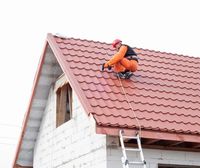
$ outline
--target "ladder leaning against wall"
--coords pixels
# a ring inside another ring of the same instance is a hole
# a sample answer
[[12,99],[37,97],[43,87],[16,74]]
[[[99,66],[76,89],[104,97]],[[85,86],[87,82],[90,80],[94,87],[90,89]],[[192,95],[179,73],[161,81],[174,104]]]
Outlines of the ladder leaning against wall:
[[[140,165],[144,167],[142,168],[146,168],[146,161],[144,159],[143,150],[142,152],[141,142],[139,134],[136,134],[136,136],[125,136],[123,135],[124,131],[122,130],[120,130],[119,133],[120,138],[120,142],[122,150],[122,153],[123,155],[121,159],[123,167],[124,168],[130,168],[129,165]],[[134,139],[138,142],[137,143],[138,148],[126,148],[124,144],[124,139]],[[139,154],[140,160],[138,161],[129,161],[127,156],[126,151],[138,152]]]

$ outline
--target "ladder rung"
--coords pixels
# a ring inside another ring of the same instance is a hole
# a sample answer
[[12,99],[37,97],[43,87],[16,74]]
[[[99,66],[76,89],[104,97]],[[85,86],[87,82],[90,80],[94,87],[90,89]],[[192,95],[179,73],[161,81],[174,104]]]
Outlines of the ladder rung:
[[130,151],[140,152],[142,150],[135,148],[125,148],[125,150]]
[[129,164],[130,164],[143,165],[146,163],[142,162],[136,162],[132,161],[134,162],[129,162]]
[[[124,131],[122,130],[120,130],[119,133],[120,138],[120,142],[122,149],[123,157],[122,155],[122,160],[123,168],[129,168],[129,164],[132,165],[141,165],[144,167],[142,168],[146,168],[146,163],[144,159],[143,153],[141,145],[141,140],[138,134],[135,136],[124,136],[122,135]],[[126,152],[127,151],[140,152],[140,160],[134,161],[130,161],[129,163]],[[124,140],[127,139],[133,139],[137,140],[138,149],[137,147],[135,148],[129,148],[131,147],[126,148],[124,144]]]
[[122,136],[125,140],[125,138],[128,139],[137,139],[137,137],[135,136]]

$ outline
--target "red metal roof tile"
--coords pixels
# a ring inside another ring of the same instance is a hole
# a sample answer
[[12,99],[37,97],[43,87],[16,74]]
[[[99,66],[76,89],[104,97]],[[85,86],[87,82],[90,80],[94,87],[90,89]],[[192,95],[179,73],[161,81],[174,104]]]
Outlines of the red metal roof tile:
[[[145,136],[150,136],[147,131],[152,131],[152,133],[165,133],[165,140],[172,138],[171,133],[184,135],[187,139],[189,135],[195,134],[200,136],[200,58],[197,58],[169,53],[161,52],[150,50],[135,48],[136,52],[140,58],[138,71],[134,73],[130,80],[123,80],[121,81],[128,98],[133,108],[132,112],[121,87],[120,81],[116,78],[112,72],[106,71],[100,72],[101,65],[115,53],[110,44],[99,42],[70,38],[57,37],[49,34],[48,39],[50,46],[56,46],[56,49],[59,50],[57,56],[62,60],[60,63],[64,69],[63,72],[71,71],[67,74],[73,88],[79,97],[83,97],[81,104],[87,103],[88,108],[85,108],[86,112],[92,114],[97,124],[97,130],[101,133],[114,134],[109,130],[122,129],[134,129],[139,126],[135,118],[135,113],[139,121]],[[73,83],[78,83],[74,88]],[[152,134],[151,136],[157,137]]]

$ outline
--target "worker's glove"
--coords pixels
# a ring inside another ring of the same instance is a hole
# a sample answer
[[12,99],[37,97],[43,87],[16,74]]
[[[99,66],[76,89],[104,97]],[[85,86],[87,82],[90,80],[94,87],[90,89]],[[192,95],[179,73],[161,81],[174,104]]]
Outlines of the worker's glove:
[[104,68],[105,63],[103,63],[101,67],[101,71],[104,71],[105,67]]
[[[105,68],[105,63],[103,63],[101,69],[103,72]],[[113,68],[111,66],[107,66],[108,70],[111,70]]]

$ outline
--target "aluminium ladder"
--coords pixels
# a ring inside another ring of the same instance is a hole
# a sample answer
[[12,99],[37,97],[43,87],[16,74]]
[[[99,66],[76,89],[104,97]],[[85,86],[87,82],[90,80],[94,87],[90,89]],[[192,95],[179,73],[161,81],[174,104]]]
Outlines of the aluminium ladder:
[[[142,150],[141,143],[140,139],[139,134],[136,134],[136,136],[123,136],[123,130],[120,130],[119,133],[120,138],[120,142],[122,149],[122,153],[123,155],[121,159],[122,161],[123,168],[129,168],[129,165],[140,165],[144,167],[142,168],[146,168],[146,160],[145,162],[143,152]],[[142,161],[129,161],[127,157],[126,151],[128,151],[139,152],[140,156],[140,160]],[[138,148],[125,148],[124,141],[124,139],[133,139],[137,140],[137,142]]]

